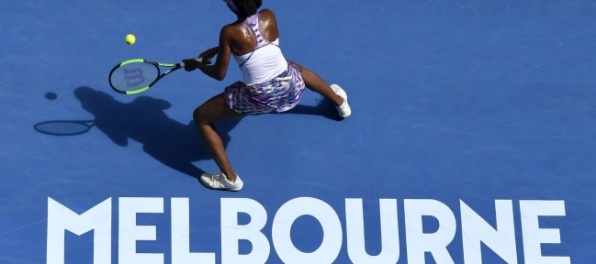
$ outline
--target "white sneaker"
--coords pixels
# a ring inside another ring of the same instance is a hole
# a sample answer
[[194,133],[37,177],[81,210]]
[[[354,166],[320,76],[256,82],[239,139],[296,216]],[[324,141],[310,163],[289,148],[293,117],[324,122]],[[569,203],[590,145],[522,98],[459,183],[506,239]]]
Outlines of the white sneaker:
[[341,105],[337,106],[336,107],[337,110],[340,117],[345,118],[350,116],[351,114],[351,109],[348,103],[348,98],[346,93],[339,85],[335,84],[331,84],[330,86],[334,93],[341,97],[344,101]]
[[237,174],[234,182],[229,181],[226,177],[224,173],[214,174],[204,173],[200,176],[200,180],[202,184],[211,189],[216,189],[234,191],[240,191],[243,187],[243,182]]

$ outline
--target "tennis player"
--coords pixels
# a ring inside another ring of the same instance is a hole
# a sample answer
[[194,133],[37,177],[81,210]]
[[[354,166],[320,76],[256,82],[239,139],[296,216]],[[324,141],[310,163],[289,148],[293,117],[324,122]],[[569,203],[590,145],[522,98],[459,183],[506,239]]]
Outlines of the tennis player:
[[[233,168],[227,156],[221,139],[214,127],[214,122],[236,119],[244,116],[286,111],[296,106],[300,100],[305,87],[324,96],[336,106],[339,116],[343,118],[350,116],[351,112],[346,93],[340,86],[335,84],[329,85],[315,73],[295,62],[286,60],[279,46],[279,33],[275,15],[270,9],[259,10],[263,0],[223,0],[237,17],[236,21],[221,28],[218,46],[202,52],[197,59],[184,59],[185,70],[190,71],[197,69],[217,80],[223,80],[226,75],[231,56],[236,59],[244,80],[235,82],[225,88],[224,92],[209,99],[194,111],[193,116],[203,142],[222,172],[215,174],[206,173],[200,176],[200,180],[207,188],[240,191],[243,187],[243,182]],[[214,64],[209,64],[214,56],[218,56]]]

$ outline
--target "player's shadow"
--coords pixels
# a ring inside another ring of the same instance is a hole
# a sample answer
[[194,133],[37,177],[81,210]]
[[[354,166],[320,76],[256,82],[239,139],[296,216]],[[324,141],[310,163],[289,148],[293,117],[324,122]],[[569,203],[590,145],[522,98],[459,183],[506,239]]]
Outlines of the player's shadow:
[[342,119],[338,114],[337,110],[331,101],[330,101],[322,97],[317,100],[314,106],[303,104],[302,103],[287,111],[278,114],[295,114],[314,115],[323,116],[323,117],[337,121],[341,121]]
[[[201,141],[198,135],[194,121],[184,124],[168,117],[164,111],[172,105],[167,101],[144,96],[136,97],[131,103],[123,103],[116,100],[109,94],[86,87],[80,87],[75,90],[75,96],[81,102],[82,108],[95,116],[95,126],[103,132],[116,144],[123,147],[128,146],[130,140],[136,141],[143,145],[143,150],[156,160],[173,169],[193,177],[198,178],[204,171],[191,163],[211,158]],[[237,125],[240,119],[229,122],[223,122],[216,125],[225,147],[226,147],[230,140],[229,132]]]

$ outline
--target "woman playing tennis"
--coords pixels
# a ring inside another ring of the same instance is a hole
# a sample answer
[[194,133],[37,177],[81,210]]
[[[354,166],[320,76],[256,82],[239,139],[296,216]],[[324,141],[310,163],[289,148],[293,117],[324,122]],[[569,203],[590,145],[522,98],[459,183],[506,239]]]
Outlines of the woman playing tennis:
[[[185,70],[190,71],[197,69],[217,80],[224,80],[230,61],[230,57],[235,57],[243,76],[243,81],[238,81],[225,88],[224,92],[213,97],[194,110],[193,116],[203,141],[222,173],[212,174],[206,173],[200,176],[200,180],[207,188],[237,191],[243,189],[243,183],[230,164],[221,139],[214,127],[214,122],[235,119],[243,116],[286,111],[296,106],[300,100],[305,87],[324,96],[334,104],[341,118],[347,117],[352,113],[347,101],[347,95],[341,87],[334,84],[330,86],[315,73],[294,62],[285,59],[279,46],[279,33],[274,13],[268,9],[259,10],[263,0],[223,0],[237,17],[236,21],[223,27],[220,32],[219,45],[201,53],[197,59],[184,59]],[[214,64],[208,64],[215,55],[218,55]]]

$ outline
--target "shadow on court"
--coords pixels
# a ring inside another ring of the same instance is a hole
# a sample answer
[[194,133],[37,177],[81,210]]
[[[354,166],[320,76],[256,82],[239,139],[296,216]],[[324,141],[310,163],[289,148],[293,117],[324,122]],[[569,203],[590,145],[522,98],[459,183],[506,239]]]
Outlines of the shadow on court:
[[[83,109],[94,116],[94,120],[51,120],[38,123],[34,127],[39,133],[58,136],[70,136],[82,134],[95,127],[107,135],[118,146],[127,147],[130,139],[141,143],[145,152],[158,161],[171,168],[195,178],[205,172],[193,164],[193,162],[212,159],[201,142],[193,120],[186,124],[181,123],[167,116],[164,111],[172,106],[168,101],[145,96],[139,96],[129,103],[123,103],[114,99],[112,95],[86,87],[79,87],[74,92],[75,96],[80,102]],[[295,108],[279,114],[293,114],[316,115],[337,121],[341,120],[333,104],[328,100],[320,98],[314,106],[299,104]],[[226,149],[231,139],[229,133],[242,119],[217,123],[216,126]],[[49,128],[49,124],[55,126],[55,128]],[[53,129],[60,130],[52,133]]]
[[[152,157],[163,164],[173,169],[193,177],[198,178],[204,171],[191,164],[196,161],[212,159],[201,142],[193,120],[186,124],[181,123],[167,116],[164,111],[172,106],[168,101],[144,96],[140,96],[129,103],[123,103],[116,100],[109,94],[86,87],[79,87],[74,92],[75,96],[81,103],[83,109],[94,115],[94,126],[107,135],[118,146],[127,147],[130,139],[143,144],[143,150]],[[229,132],[238,124],[241,119],[229,122],[223,122],[216,125],[226,148],[230,141]]]
[[324,117],[333,120],[341,122],[342,118],[340,118],[336,109],[332,102],[322,97],[316,101],[316,105],[312,106],[303,104],[302,102],[293,108],[285,112],[279,113],[277,114],[295,114],[312,115],[316,115]]

